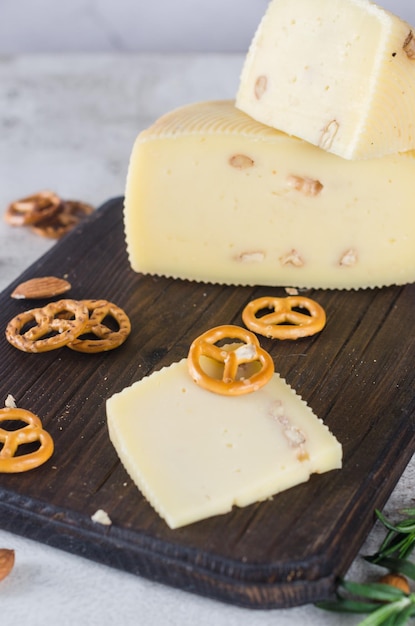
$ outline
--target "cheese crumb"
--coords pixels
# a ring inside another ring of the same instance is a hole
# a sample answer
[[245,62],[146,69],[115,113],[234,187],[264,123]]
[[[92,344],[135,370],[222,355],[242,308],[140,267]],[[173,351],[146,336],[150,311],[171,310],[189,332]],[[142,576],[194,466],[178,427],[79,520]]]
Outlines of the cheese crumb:
[[250,361],[251,360],[255,359],[257,352],[255,345],[251,344],[244,344],[237,348],[234,352],[238,359],[243,360],[245,359]]
[[16,404],[15,398],[10,394],[9,393],[5,401],[5,407],[10,408],[16,408],[17,405]]
[[104,525],[110,526],[112,523],[111,519],[105,511],[101,509],[99,509],[91,516],[91,520],[96,523],[98,523]]

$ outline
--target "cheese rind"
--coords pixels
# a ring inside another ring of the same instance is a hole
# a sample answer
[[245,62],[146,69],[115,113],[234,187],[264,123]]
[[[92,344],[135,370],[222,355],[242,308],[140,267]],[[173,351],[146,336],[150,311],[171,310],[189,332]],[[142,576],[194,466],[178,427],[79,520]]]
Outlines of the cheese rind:
[[186,358],[136,383],[107,400],[107,415],[110,438],[123,464],[135,483],[150,503],[172,529],[230,511],[233,505],[242,507],[267,498],[281,491],[308,480],[311,473],[321,473],[340,468],[342,464],[342,447],[336,439],[299,396],[276,373],[269,383],[258,391],[244,396],[228,397],[209,392],[196,385],[189,376]]
[[415,43],[410,25],[368,0],[272,0],[253,38],[242,70],[236,105],[256,120],[303,139],[346,159],[365,159],[415,149]]
[[124,216],[127,247],[131,265],[134,271],[214,283],[327,288],[357,288],[409,283],[415,281],[415,213],[412,200],[415,188],[415,151],[362,161],[348,161],[257,122],[236,108],[231,101],[194,103],[166,114],[138,136],[131,156],[126,186]]

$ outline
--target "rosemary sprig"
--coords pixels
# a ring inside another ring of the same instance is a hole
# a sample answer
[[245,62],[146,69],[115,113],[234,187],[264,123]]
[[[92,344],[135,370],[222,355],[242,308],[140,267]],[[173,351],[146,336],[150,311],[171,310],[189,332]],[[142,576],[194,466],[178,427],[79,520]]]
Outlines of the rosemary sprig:
[[375,512],[378,518],[389,532],[388,532],[377,553],[366,559],[374,563],[383,558],[394,554],[399,558],[404,559],[411,553],[415,546],[415,509],[405,509],[401,512],[409,516],[405,518],[397,524],[392,524],[380,511],[376,510]]
[[[409,584],[407,590],[403,590],[394,586],[392,581],[388,582],[358,583],[341,579],[339,583],[334,600],[319,602],[315,605],[326,610],[340,612],[369,614],[358,626],[405,626],[411,618],[415,616],[415,593],[409,592]],[[376,510],[376,515],[387,531],[386,535],[379,548],[375,554],[364,557],[369,563],[388,569],[396,578],[415,580],[415,565],[408,558],[415,547],[415,509],[404,509],[401,513],[407,516],[396,524],[387,519],[380,511]]]

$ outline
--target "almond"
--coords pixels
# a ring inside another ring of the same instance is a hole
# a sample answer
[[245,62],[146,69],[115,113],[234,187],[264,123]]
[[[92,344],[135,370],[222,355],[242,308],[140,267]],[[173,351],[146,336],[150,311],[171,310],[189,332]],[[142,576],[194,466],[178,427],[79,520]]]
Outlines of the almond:
[[296,190],[302,193],[306,196],[316,196],[320,193],[323,188],[323,186],[320,181],[305,177],[293,175],[289,175],[287,181],[290,186]]
[[232,156],[229,160],[230,165],[235,168],[240,170],[245,169],[252,167],[253,167],[254,163],[254,160],[248,156],[243,154],[237,154]]
[[68,281],[54,276],[47,276],[45,277],[33,278],[18,285],[11,294],[11,297],[17,299],[41,299],[53,297],[62,294],[70,289],[71,285]]
[[254,92],[256,100],[260,100],[263,96],[267,89],[268,85],[268,81],[267,76],[263,75],[261,75],[257,77],[254,87]]
[[410,31],[407,37],[404,42],[403,47],[403,49],[410,60],[414,60],[415,58],[415,43],[414,36],[412,31]]
[[15,554],[14,550],[10,549],[0,549],[0,581],[7,577],[13,568],[15,559]]
[[400,574],[396,573],[390,573],[381,577],[379,581],[381,583],[390,585],[402,591],[407,594],[410,594],[411,590],[408,581],[406,577]]

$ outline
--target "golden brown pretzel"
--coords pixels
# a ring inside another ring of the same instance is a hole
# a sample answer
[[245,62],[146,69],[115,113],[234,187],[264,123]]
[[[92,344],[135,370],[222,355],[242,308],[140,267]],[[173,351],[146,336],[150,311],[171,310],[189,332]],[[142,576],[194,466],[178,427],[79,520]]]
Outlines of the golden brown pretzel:
[[15,226],[30,225],[35,224],[42,220],[51,218],[58,211],[61,201],[58,195],[51,191],[41,191],[41,192],[13,202],[9,205],[5,214],[5,218],[8,223]]
[[32,231],[42,236],[49,238],[56,239],[60,238],[74,228],[82,218],[93,212],[93,207],[89,204],[77,201],[68,200],[61,203],[57,211],[49,217],[46,217],[32,226]]
[[[326,315],[324,309],[316,302],[307,297],[299,296],[290,296],[286,297],[263,297],[249,302],[242,312],[242,318],[246,326],[252,331],[270,338],[283,339],[295,339],[315,334],[323,329],[326,322]],[[262,309],[272,309],[274,311],[259,318],[255,315]],[[296,308],[305,309],[309,314],[296,311]]]
[[[54,449],[54,445],[53,440],[49,433],[43,429],[41,421],[36,415],[24,409],[16,408],[2,408],[0,411],[0,423],[12,421],[23,422],[25,425],[21,428],[8,430],[0,427],[0,443],[3,444],[0,450],[0,472],[5,473],[14,473],[23,472],[37,467],[47,461],[53,453]],[[40,446],[34,451],[22,455],[17,454],[20,445],[39,442]]]
[[[274,364],[270,355],[260,347],[257,337],[252,333],[242,327],[230,325],[225,325],[213,328],[204,333],[193,341],[189,350],[187,362],[190,375],[197,384],[210,391],[220,394],[233,396],[250,393],[259,389],[269,381],[274,372]],[[214,378],[206,373],[200,363],[200,359],[203,355],[223,365],[222,379]],[[238,366],[248,363],[260,363],[260,369],[246,378],[238,377]],[[235,348],[229,347],[220,347],[214,344],[224,339],[236,339]]]
[[[88,322],[89,314],[87,306],[81,302],[69,299],[65,299],[50,303],[44,307],[32,309],[16,316],[9,323],[6,329],[6,339],[14,346],[20,350],[33,353],[45,352],[62,347],[80,335]],[[24,331],[25,326],[36,323]]]
[[[95,353],[114,349],[121,345],[127,338],[131,330],[130,320],[124,311],[119,307],[112,303],[105,300],[82,300],[89,312],[89,319],[85,327],[82,332],[82,335],[89,334],[93,335],[97,338],[83,339],[80,336],[67,344],[68,347],[76,351],[90,353]],[[112,317],[116,322],[118,326],[118,330],[113,330],[102,322],[108,317]]]

